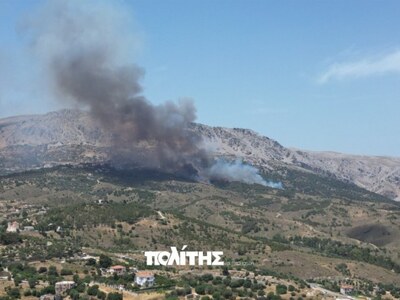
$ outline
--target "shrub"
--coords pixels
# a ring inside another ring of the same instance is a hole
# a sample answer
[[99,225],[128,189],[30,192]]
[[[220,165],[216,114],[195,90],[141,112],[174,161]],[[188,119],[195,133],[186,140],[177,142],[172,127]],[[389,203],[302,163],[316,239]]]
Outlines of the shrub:
[[87,294],[92,296],[96,296],[97,295],[99,290],[99,286],[97,285],[92,285],[94,286],[90,286],[87,290]]
[[206,288],[205,285],[198,285],[197,287],[196,285],[195,291],[197,294],[204,295],[205,293]]
[[276,287],[276,293],[279,295],[288,293],[287,292],[287,286],[282,284],[278,284]]
[[96,264],[96,260],[93,258],[89,258],[86,263],[87,266],[95,266]]
[[123,295],[120,293],[116,293],[118,292],[112,293],[112,292],[108,294],[107,299],[108,300],[123,300]]
[[73,271],[68,269],[61,269],[61,272],[60,273],[62,276],[73,275]]
[[18,300],[21,296],[20,291],[18,288],[11,288],[11,289],[7,291],[7,295],[11,297],[12,298],[18,298]]

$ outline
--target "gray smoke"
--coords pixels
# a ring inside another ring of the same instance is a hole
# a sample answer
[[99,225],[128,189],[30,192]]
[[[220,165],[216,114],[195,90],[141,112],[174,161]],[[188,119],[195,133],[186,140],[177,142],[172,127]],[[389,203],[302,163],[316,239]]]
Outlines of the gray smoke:
[[[32,40],[32,47],[43,68],[45,76],[54,95],[59,99],[72,103],[89,110],[92,115],[112,137],[113,146],[110,152],[113,162],[134,163],[142,166],[158,168],[170,172],[179,172],[196,176],[202,173],[214,178],[264,184],[265,183],[253,167],[227,164],[224,169],[222,161],[214,163],[210,154],[200,146],[202,140],[189,129],[189,125],[196,120],[196,108],[191,100],[182,100],[177,103],[169,102],[159,105],[153,105],[142,94],[142,87],[140,81],[145,71],[133,63],[132,54],[137,46],[137,39],[131,34],[133,23],[126,11],[118,2],[110,2],[68,0],[48,1],[42,9],[30,18],[26,26]],[[135,151],[144,147],[147,151]]]
[[[139,162],[144,165],[170,170],[185,170],[188,166],[207,164],[206,152],[198,147],[200,139],[187,130],[189,124],[196,120],[196,108],[191,100],[183,100],[177,103],[168,102],[157,106],[153,105],[143,96],[140,81],[144,71],[132,62],[126,50],[133,48],[134,40],[126,29],[132,23],[129,18],[117,4],[74,1],[49,1],[36,17],[30,20],[29,26],[33,39],[33,48],[43,64],[53,91],[58,99],[75,102],[89,110],[92,115],[112,136],[114,146],[110,153],[114,161]],[[139,146],[147,148],[147,157],[138,157],[135,150]]]

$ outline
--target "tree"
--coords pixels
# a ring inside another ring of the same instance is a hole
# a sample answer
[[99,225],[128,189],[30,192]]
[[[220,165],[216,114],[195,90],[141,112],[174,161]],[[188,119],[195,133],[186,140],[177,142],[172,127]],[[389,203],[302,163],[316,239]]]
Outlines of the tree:
[[288,293],[287,292],[287,286],[282,284],[278,284],[276,287],[276,293],[279,295]]
[[78,274],[74,274],[73,277],[73,281],[78,284],[82,282],[81,281],[80,278]]
[[268,299],[266,300],[279,300],[282,298],[278,295],[276,295],[272,292],[269,292],[266,298]]
[[48,270],[48,275],[53,276],[58,276],[58,274],[57,270],[55,266],[50,266]]
[[48,286],[44,288],[40,291],[41,296],[42,295],[47,294],[55,294],[55,287],[53,286]]
[[36,278],[31,277],[30,279],[29,277],[28,284],[29,282],[29,286],[31,289],[35,288],[36,284],[37,283]]
[[95,296],[97,295],[99,290],[99,286],[97,285],[92,285],[94,286],[90,286],[87,290],[87,294],[91,296]]
[[105,268],[109,268],[112,264],[112,259],[109,257],[103,254],[101,254],[99,259],[99,263],[100,267]]
[[68,292],[68,293],[71,298],[72,299],[74,300],[78,300],[79,298],[79,292],[75,289],[70,289]]
[[73,274],[72,270],[62,268],[60,273],[62,276],[73,275]]
[[100,290],[98,290],[97,294],[97,298],[101,300],[105,300],[106,298],[106,293],[105,293]]
[[81,293],[85,292],[86,288],[86,285],[83,283],[79,284],[78,284],[76,288],[76,290],[80,293]]
[[21,296],[19,288],[13,288],[7,291],[8,296],[10,296],[12,298],[20,298]]
[[221,296],[219,292],[215,292],[212,294],[212,298],[215,300],[220,300],[221,298]]
[[19,234],[14,232],[4,232],[0,234],[0,244],[6,245],[17,244],[22,242],[22,240]]
[[202,281],[207,282],[212,281],[214,277],[213,276],[212,274],[208,273],[203,275],[202,274],[201,279]]
[[93,258],[89,258],[86,263],[87,266],[95,266],[96,264],[96,260]]
[[228,299],[232,297],[232,294],[233,296],[232,290],[228,289],[226,289],[223,293],[224,298]]
[[243,285],[245,289],[246,288],[251,288],[252,286],[252,282],[250,281],[252,280],[246,279]]
[[108,300],[123,300],[123,295],[120,293],[114,293],[112,292],[108,294],[107,299]]
[[201,285],[196,286],[195,291],[197,294],[204,295],[205,293],[205,289],[206,289],[205,285],[201,284]]

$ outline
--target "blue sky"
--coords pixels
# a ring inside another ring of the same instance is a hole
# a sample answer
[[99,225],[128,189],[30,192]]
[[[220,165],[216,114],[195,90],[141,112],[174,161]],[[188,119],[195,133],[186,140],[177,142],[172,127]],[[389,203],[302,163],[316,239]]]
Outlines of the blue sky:
[[[285,146],[314,150],[329,150],[349,153],[400,156],[400,34],[399,1],[326,1],[204,0],[147,0],[135,1],[124,1],[127,9],[134,17],[136,25],[132,30],[138,37],[138,48],[132,56],[147,71],[143,80],[144,94],[154,103],[188,97],[194,98],[198,111],[198,121],[210,125],[250,128],[262,134],[275,139]],[[34,63],[26,52],[26,42],[17,25],[29,11],[40,7],[42,0],[11,1],[0,0],[0,116],[44,112],[60,108],[63,104],[42,96],[31,77]]]

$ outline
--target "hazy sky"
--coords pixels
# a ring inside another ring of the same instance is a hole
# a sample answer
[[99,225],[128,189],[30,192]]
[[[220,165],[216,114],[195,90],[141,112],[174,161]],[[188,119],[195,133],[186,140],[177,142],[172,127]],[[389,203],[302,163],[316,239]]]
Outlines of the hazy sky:
[[[255,0],[173,0],[124,1],[126,8],[134,17],[136,25],[132,30],[138,37],[137,49],[131,56],[147,71],[143,80],[144,94],[154,103],[188,97],[194,98],[198,111],[198,121],[210,125],[250,128],[262,134],[275,139],[285,146],[316,150],[330,150],[351,153],[400,156],[400,34],[400,1],[277,1]],[[42,0],[0,0],[0,117],[13,115],[51,111],[63,107],[60,103],[42,94],[38,67],[27,51],[28,45],[21,22],[26,14],[40,7]]]

